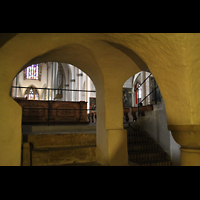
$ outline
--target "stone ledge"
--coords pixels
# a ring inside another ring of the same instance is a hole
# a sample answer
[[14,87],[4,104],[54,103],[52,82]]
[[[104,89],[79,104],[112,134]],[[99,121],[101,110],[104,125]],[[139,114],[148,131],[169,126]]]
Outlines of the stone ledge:
[[194,153],[200,153],[200,149],[189,149],[185,148],[181,148],[179,149],[183,152]]
[[187,149],[200,149],[200,125],[168,125],[168,129],[172,132],[172,135],[174,139],[182,148]]
[[173,130],[178,131],[189,131],[196,132],[200,132],[200,125],[168,125],[168,130],[173,131]]

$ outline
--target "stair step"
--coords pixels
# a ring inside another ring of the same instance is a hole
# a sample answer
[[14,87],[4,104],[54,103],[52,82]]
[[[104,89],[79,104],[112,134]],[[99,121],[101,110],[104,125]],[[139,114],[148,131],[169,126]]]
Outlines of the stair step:
[[149,161],[151,162],[147,161],[141,161],[137,163],[139,166],[171,166],[171,164],[170,160],[164,159],[163,160],[159,160]]
[[147,151],[160,151],[162,150],[158,144],[154,143],[155,144],[142,143],[140,144],[129,144],[128,147],[128,152],[133,152],[142,151],[146,152]]
[[63,134],[59,133],[55,134],[40,134],[36,133],[38,134],[28,134],[27,137],[27,142],[28,142],[32,143],[34,147],[47,146],[71,146],[96,145],[96,134],[90,133],[75,133]]
[[166,159],[166,153],[163,151],[157,151],[155,152],[136,152],[132,153],[134,152],[129,153],[129,160],[133,162],[146,161],[151,161],[155,160]]
[[32,151],[32,166],[41,166],[58,165],[62,165],[71,164],[75,162],[82,162],[80,163],[87,162],[95,162],[96,160],[96,145],[89,145],[87,146],[60,146],[56,147],[56,146],[51,147],[47,146],[41,147],[34,147]]
[[40,125],[23,125],[22,127],[22,131],[23,133],[40,132],[52,133],[55,132],[71,132],[78,131],[76,132],[87,131],[96,131],[96,126],[92,125],[50,125],[52,126]]
[[34,147],[32,151],[56,151],[60,150],[75,149],[85,148],[92,147],[96,147],[96,145],[85,145],[83,146],[44,146]]
[[136,130],[128,129],[127,134],[128,137],[139,136],[146,136],[146,133],[144,131]]
[[150,143],[155,143],[152,139],[152,138],[145,136],[138,136],[136,137],[130,137],[126,138],[128,139],[128,144],[135,144]]
[[142,161],[135,163],[137,162],[133,162],[129,161],[128,165],[131,166],[171,166],[171,164],[170,160],[169,160],[163,159],[165,160],[161,160],[147,161]]
[[83,163],[96,162],[96,134],[92,132],[91,133],[85,132],[71,133],[63,133],[61,132],[51,133],[46,132],[40,133],[41,132],[33,133],[23,134],[24,138],[23,137],[24,144],[29,144],[28,147],[30,148],[23,148],[23,155],[28,155],[23,158],[23,163],[27,163],[33,166],[48,166],[63,165],[75,163]]

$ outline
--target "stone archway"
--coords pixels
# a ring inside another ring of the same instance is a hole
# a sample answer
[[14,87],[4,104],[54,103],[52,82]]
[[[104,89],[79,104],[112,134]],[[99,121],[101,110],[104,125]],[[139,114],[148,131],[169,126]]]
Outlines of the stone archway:
[[[121,87],[128,74],[146,69],[147,65],[140,58],[136,53],[123,45],[117,45],[113,42],[109,43],[104,40],[100,39],[103,36],[98,34],[90,34],[89,39],[86,34],[19,34],[7,43],[11,42],[10,47],[17,45],[18,49],[18,53],[13,49],[9,48],[9,45],[4,46],[9,51],[9,55],[6,54],[5,55],[3,64],[8,66],[8,68],[13,69],[9,77],[15,76],[17,72],[23,69],[33,63],[47,62],[50,61],[66,63],[71,63],[79,68],[90,76],[95,85],[97,93],[97,111],[98,115],[97,122],[97,157],[100,162],[106,165],[127,165],[126,136],[126,132],[123,128],[123,122],[122,117],[123,113],[121,105]],[[18,118],[16,132],[16,137],[20,137],[21,129]],[[8,59],[10,54],[16,57],[15,63]],[[13,105],[21,117],[21,109]],[[10,113],[10,123],[11,124],[15,117]],[[121,74],[121,69],[125,67],[125,70]],[[8,107],[9,107],[11,101],[7,101]],[[96,41],[96,36],[100,38]],[[8,130],[6,126],[4,130]]]
[[[92,79],[93,79],[97,80],[93,82],[98,83],[98,87],[101,91],[102,86],[99,82],[103,82],[101,76],[101,71],[98,71],[98,67],[96,62],[87,49],[80,45],[73,45],[57,49],[53,52],[51,51],[44,55],[36,58],[32,59],[22,67],[18,68],[17,71],[20,71],[29,66],[29,63],[37,62],[38,63],[51,60],[55,62],[62,62],[71,63],[82,69],[88,74],[87,71],[88,71]],[[6,105],[8,105],[8,107],[12,106],[12,112],[7,111],[5,116],[8,119],[6,125],[10,124],[10,128],[13,127],[13,130],[10,135],[10,139],[8,139],[7,144],[8,144],[6,147],[2,145],[2,148],[7,149],[6,152],[14,151],[13,152],[11,157],[9,152],[9,155],[10,156],[1,159],[2,163],[0,163],[0,165],[19,165],[20,163],[21,139],[21,112],[22,112],[20,107],[13,101],[9,98],[9,101],[6,100]],[[9,130],[8,126],[4,128],[2,125],[2,130],[5,129]],[[11,140],[15,140],[15,144],[12,144]],[[13,118],[17,117],[15,116],[18,116],[17,120]],[[102,94],[99,98],[103,98]],[[13,115],[13,111],[17,114]],[[90,68],[90,70],[87,70],[87,68]],[[62,55],[59,54],[62,52]],[[68,57],[65,55],[68,54]],[[21,61],[22,61],[23,64],[23,58]],[[95,72],[91,71],[95,70]],[[95,77],[93,78],[93,74]],[[5,138],[4,136],[4,140],[5,142]],[[104,120],[103,117],[102,120]],[[12,122],[15,121],[15,123]]]
[[[191,126],[199,126],[199,100],[198,96],[200,92],[198,79],[199,75],[199,70],[200,34],[183,34],[169,33],[171,34],[159,33],[155,34],[151,33],[146,34],[142,33],[105,33],[101,34],[97,33],[84,34],[60,33],[43,33],[33,34],[29,33],[25,34],[3,35],[0,42],[1,47],[0,52],[0,64],[1,68],[0,81],[1,81],[0,88],[2,95],[0,102],[2,106],[0,114],[0,125],[1,129],[0,142],[0,152],[5,152],[1,154],[0,165],[20,165],[20,156],[21,118],[16,118],[16,116],[21,116],[21,109],[9,96],[10,87],[13,79],[17,73],[30,64],[40,62],[51,61],[72,63],[90,76],[95,85],[97,92],[97,114],[102,116],[98,123],[97,130],[99,137],[97,135],[99,158],[103,163],[109,165],[118,165],[126,162],[126,156],[123,152],[125,148],[125,137],[121,138],[121,135],[126,134],[123,130],[123,122],[122,118],[123,114],[121,96],[121,87],[130,74],[134,74],[142,70],[146,70],[146,65],[154,75],[161,91],[165,102],[168,122],[172,129],[176,131],[182,132],[182,127],[187,133]],[[182,141],[183,137],[180,135],[177,140],[186,148],[189,144]],[[195,128],[195,133],[199,133],[199,128]],[[194,148],[199,149],[199,141],[198,143]],[[182,133],[185,135],[190,138],[190,134]],[[191,139],[192,143],[197,141],[195,139]],[[194,146],[190,144],[189,149]],[[181,88],[185,88],[184,92]],[[184,125],[187,125],[186,130]]]

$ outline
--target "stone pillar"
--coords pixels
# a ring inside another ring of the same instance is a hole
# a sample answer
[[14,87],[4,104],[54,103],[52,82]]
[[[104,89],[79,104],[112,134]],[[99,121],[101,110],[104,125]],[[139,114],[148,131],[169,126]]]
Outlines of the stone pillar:
[[97,88],[97,101],[101,103],[97,104],[97,156],[97,161],[103,165],[114,166],[127,166],[128,164],[127,138],[127,130],[124,129],[123,124],[123,113],[122,90],[122,85],[118,86],[117,84],[110,85],[106,83],[104,86],[104,92],[99,93],[99,91]]
[[128,164],[128,160],[127,141],[127,130],[123,129],[106,129],[106,130],[97,135],[97,161],[103,165],[114,166],[127,166]]
[[200,166],[200,149],[191,149],[181,148],[181,166]]
[[181,145],[181,149],[180,147],[181,153],[181,166],[200,166],[200,125],[168,125],[168,129],[171,130],[173,136],[176,142]]
[[[21,137],[22,132],[21,131],[22,109],[20,105],[15,101],[7,95],[3,95],[0,99],[1,110],[0,115],[0,166],[21,166]],[[3,86],[7,85],[5,84],[6,85],[1,84],[0,88],[2,92],[4,90]],[[4,79],[2,78],[4,77],[0,76],[0,80]],[[10,90],[7,88],[7,90],[5,88],[5,92],[6,91]],[[5,83],[7,83],[5,78]]]
[[127,143],[127,130],[123,129],[109,129],[108,131],[107,129],[108,139],[108,152],[109,158],[108,156],[109,165],[114,166],[126,165],[128,164],[128,160]]
[[[72,90],[73,90],[77,89],[75,87],[76,81],[75,70],[76,70],[75,66],[72,66],[72,80],[71,78],[72,86]],[[76,91],[72,91],[72,101],[76,101],[75,96],[76,98]]]

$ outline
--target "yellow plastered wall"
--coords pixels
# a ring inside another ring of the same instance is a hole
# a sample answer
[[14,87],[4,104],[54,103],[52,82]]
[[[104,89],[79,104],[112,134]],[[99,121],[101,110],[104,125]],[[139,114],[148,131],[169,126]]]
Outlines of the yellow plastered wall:
[[[145,70],[147,66],[155,77],[160,89],[165,102],[168,124],[170,125],[199,124],[199,83],[200,70],[199,72],[200,39],[199,35],[189,34],[178,34],[174,33],[170,34],[159,33],[155,34],[125,33],[105,34],[87,33],[37,33],[33,34],[29,33],[14,35],[10,40],[5,35],[1,35],[0,48],[0,83],[1,94],[0,103],[1,107],[0,118],[0,165],[20,165],[21,150],[21,108],[13,101],[9,95],[10,88],[14,77],[20,70],[32,63],[50,61],[70,63],[78,67],[89,75],[94,83],[97,90],[97,110],[98,114],[97,123],[97,160],[106,165],[119,164],[126,165],[126,161],[121,157],[127,158],[126,145],[126,141],[122,140],[121,144],[116,138],[114,147],[110,139],[116,132],[116,137],[120,139],[119,132],[123,133],[123,127],[122,88],[123,84],[129,77],[142,70]],[[195,93],[191,92],[191,87],[194,88]],[[112,152],[119,152],[118,156]],[[116,149],[120,146],[120,151]]]

